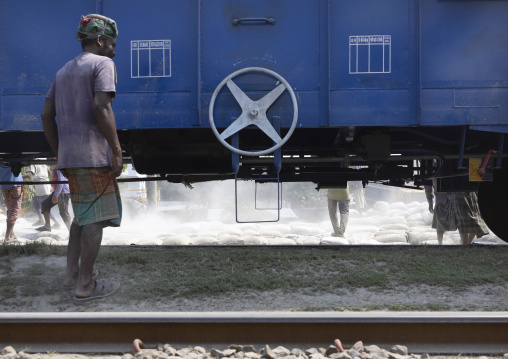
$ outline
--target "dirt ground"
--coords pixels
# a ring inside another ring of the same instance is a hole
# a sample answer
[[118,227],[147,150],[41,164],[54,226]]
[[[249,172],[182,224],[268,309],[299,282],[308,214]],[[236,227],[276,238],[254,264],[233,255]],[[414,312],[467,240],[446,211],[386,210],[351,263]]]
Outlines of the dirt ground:
[[[136,290],[135,282],[123,276],[120,269],[114,273],[102,273],[98,267],[100,278],[122,282],[122,286],[113,296],[81,304],[74,304],[72,297],[73,293],[60,288],[66,264],[64,256],[33,256],[22,256],[11,259],[11,277],[17,278],[18,282],[8,298],[0,302],[0,312],[105,312],[109,311],[120,312],[189,312],[212,311],[289,311],[304,310],[308,311],[329,310],[335,307],[364,307],[384,305],[410,305],[414,306],[445,303],[455,311],[489,311],[506,310],[504,303],[508,295],[508,283],[502,286],[485,285],[466,288],[456,293],[445,287],[416,286],[402,287],[396,291],[371,290],[367,288],[344,290],[338,293],[311,292],[299,289],[294,292],[286,293],[277,290],[261,292],[250,291],[209,298],[166,300],[155,295],[152,300],[136,301],[129,296]],[[23,276],[32,275],[36,280],[36,285],[43,286],[42,295],[31,296],[31,281],[24,283]],[[40,268],[43,273],[34,273],[34,269]],[[143,277],[149,278],[150,273],[146,273]]]

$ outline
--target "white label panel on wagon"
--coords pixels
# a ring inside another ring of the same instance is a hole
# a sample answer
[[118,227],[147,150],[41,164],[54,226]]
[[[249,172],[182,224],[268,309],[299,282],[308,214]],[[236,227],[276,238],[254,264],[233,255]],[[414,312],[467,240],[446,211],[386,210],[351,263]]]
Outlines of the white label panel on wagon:
[[349,36],[349,74],[355,74],[391,73],[391,35],[365,35],[361,36]]
[[133,40],[131,43],[131,78],[171,77],[171,40]]

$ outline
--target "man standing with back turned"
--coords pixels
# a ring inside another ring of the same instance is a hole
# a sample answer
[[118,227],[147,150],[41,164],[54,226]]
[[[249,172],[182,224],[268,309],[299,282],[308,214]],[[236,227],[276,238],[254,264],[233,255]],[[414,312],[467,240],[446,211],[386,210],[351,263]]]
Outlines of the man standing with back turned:
[[58,157],[57,167],[69,179],[70,195],[75,217],[71,226],[67,255],[67,266],[65,279],[62,285],[64,289],[75,290],[73,299],[76,303],[104,297],[114,293],[121,285],[116,282],[94,280],[94,265],[100,248],[104,226],[120,226],[122,210],[120,195],[116,179],[121,173],[123,165],[121,147],[118,139],[112,105],[116,90],[116,70],[112,59],[115,55],[114,49],[118,32],[116,24],[112,19],[99,15],[91,14],[81,18],[76,37],[81,43],[83,51],[58,71],[47,95],[41,116],[46,137],[53,151]]

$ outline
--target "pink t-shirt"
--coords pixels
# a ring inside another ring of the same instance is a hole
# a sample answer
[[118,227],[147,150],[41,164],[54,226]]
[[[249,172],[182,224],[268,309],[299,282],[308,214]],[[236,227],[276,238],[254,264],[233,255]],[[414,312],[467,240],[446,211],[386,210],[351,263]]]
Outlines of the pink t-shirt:
[[51,86],[47,96],[55,101],[59,141],[57,168],[100,167],[111,166],[111,149],[99,128],[94,115],[94,97],[96,92],[116,92],[116,71],[114,63],[110,58],[86,52],[83,52],[59,70]]

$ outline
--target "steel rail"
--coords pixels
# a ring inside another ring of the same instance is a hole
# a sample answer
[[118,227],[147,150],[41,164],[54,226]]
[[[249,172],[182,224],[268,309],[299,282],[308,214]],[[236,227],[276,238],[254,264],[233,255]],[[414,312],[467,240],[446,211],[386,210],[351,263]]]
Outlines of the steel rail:
[[346,347],[361,339],[365,344],[374,344],[387,349],[396,344],[406,345],[412,353],[439,353],[443,354],[476,353],[506,353],[508,349],[508,312],[309,312],[154,312],[134,313],[130,312],[81,312],[77,313],[0,313],[0,345],[11,345],[20,350],[26,347],[28,352],[96,352],[121,353],[131,352],[133,339],[141,339],[146,345],[155,347],[157,343],[169,343],[176,347],[200,345],[206,348],[226,349],[229,344],[252,344],[259,349],[266,345],[283,345],[289,348],[328,347],[338,337]]

